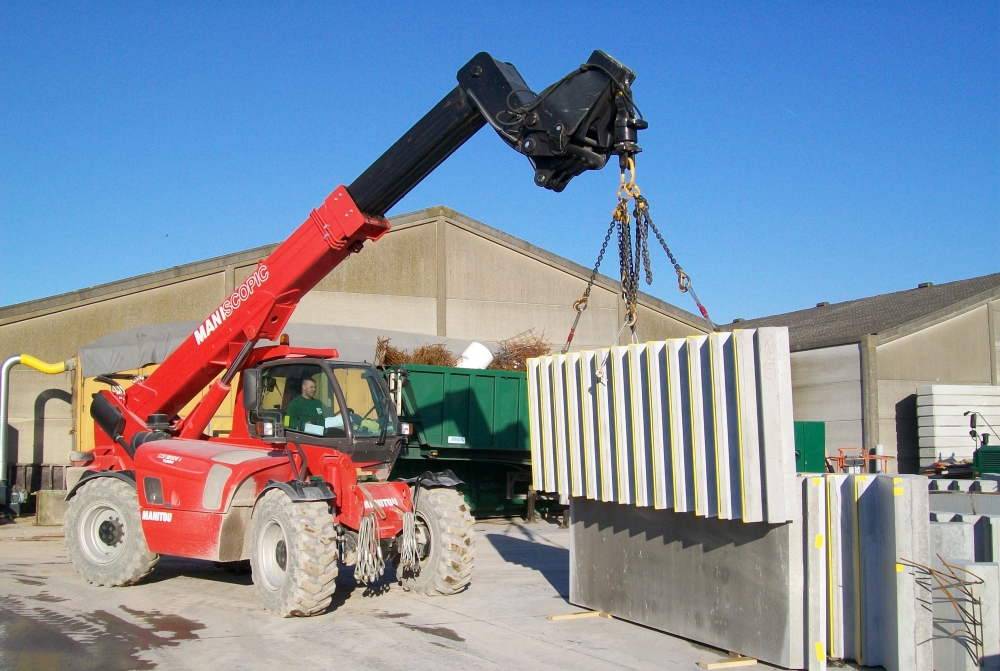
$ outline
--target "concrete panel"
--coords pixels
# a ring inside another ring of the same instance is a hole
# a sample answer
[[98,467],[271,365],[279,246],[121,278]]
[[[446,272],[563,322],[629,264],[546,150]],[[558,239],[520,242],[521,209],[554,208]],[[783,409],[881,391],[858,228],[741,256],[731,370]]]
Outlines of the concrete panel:
[[805,611],[804,532],[802,520],[779,525],[753,524],[709,518],[664,510],[607,504],[574,497],[571,503],[571,561],[570,602],[574,604],[611,613],[615,616],[787,668],[806,668]]
[[841,346],[794,352],[791,354],[792,382],[795,387],[823,385],[842,382],[860,382],[860,357],[858,344],[851,344]]
[[[447,299],[447,336],[485,342],[493,342],[515,336],[532,328],[558,345],[564,343],[575,314],[570,304],[564,305],[536,304],[509,302],[494,302]],[[592,306],[583,313],[573,343],[574,349],[586,349],[611,345],[620,325],[617,310]]]
[[[946,590],[936,583],[933,596],[934,628],[934,671],[1000,671],[1000,566],[996,563],[979,563],[968,561],[949,562],[954,568],[956,579],[970,582],[971,599],[956,588]],[[980,651],[968,632],[968,624],[958,611],[952,599],[958,602],[958,607],[974,613],[972,599],[978,599],[981,604],[982,627],[981,634],[983,647]],[[933,568],[950,573],[941,563],[935,563]]]
[[931,557],[939,556],[950,562],[954,560],[960,560],[975,561],[975,529],[972,523],[957,521],[944,522],[930,521]]
[[841,382],[817,386],[793,387],[793,402],[796,421],[840,421],[861,419],[861,387],[859,382]]
[[828,632],[828,552],[826,487],[822,476],[796,476],[795,486],[802,494],[805,569],[806,619],[805,632],[790,632],[793,641],[797,634],[805,637],[805,649],[803,653],[810,671],[819,671],[827,668]]
[[343,325],[431,334],[436,333],[436,299],[404,296],[318,291],[314,290],[304,296],[289,322],[302,323]]
[[15,354],[27,353],[47,361],[62,361],[73,357],[80,346],[98,338],[126,329],[151,324],[178,321],[200,321],[217,308],[225,297],[225,273],[221,271],[213,274],[119,296],[111,295],[103,300],[17,321],[0,326],[0,360]]
[[866,666],[881,665],[889,671],[930,671],[933,667],[933,652],[931,644],[932,608],[929,573],[911,567],[905,560],[926,566],[930,564],[930,541],[927,479],[919,476],[901,476],[877,475],[858,499],[858,522],[860,545],[861,642],[862,656],[858,661]]
[[[488,302],[497,302],[561,306],[572,317],[572,305],[581,295],[586,285],[586,280],[531,256],[456,226],[450,226],[447,235],[447,296],[452,299]],[[618,299],[616,294],[596,285],[591,294],[587,312],[595,308],[608,308],[617,310]]]
[[[532,362],[529,402],[536,413],[538,438],[533,440],[533,458],[542,460],[543,488],[566,495],[693,512],[701,516],[736,515],[746,522],[783,522],[800,515],[795,469],[786,329],[766,329],[762,331],[738,330],[726,339],[717,338],[714,356],[708,336],[693,336],[582,353],[596,369],[578,373],[580,357],[544,356]],[[594,489],[579,490],[585,478],[572,479],[573,455],[591,443],[599,446],[601,479],[600,494]],[[721,495],[720,462],[726,474],[725,493]],[[725,453],[716,449],[719,435],[724,439]],[[570,441],[585,426],[590,434]],[[551,470],[558,474],[554,481],[547,475]]]
[[978,383],[989,384],[991,380],[991,354],[992,344],[989,339],[989,326],[987,316],[987,307],[985,305],[907,336],[879,345],[877,349],[879,379],[916,380],[932,380],[956,383]]
[[860,419],[845,421],[829,421],[825,422],[826,428],[826,446],[827,454],[832,456],[838,454],[838,448],[843,447],[858,447],[862,445],[862,424]]
[[72,413],[72,373],[68,372],[55,375],[47,375],[23,366],[16,366],[11,370],[8,424],[10,428],[7,459],[9,464],[68,464],[68,453],[74,449]]
[[320,282],[313,291],[368,294],[372,295],[383,294],[434,298],[437,294],[437,254],[436,228],[433,222],[392,229],[375,244],[368,243],[360,253],[351,255]]

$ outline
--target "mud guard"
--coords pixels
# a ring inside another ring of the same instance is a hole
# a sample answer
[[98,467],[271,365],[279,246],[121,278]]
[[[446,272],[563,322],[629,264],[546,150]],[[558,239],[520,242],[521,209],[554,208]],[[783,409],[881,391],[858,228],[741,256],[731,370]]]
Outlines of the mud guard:
[[457,477],[451,469],[447,469],[436,473],[428,471],[412,478],[396,480],[412,486],[420,486],[428,489],[435,488],[454,488],[465,483]]
[[90,481],[102,477],[113,477],[129,484],[133,489],[137,489],[135,476],[135,472],[130,470],[116,471],[107,470],[103,471],[89,471],[83,474],[80,479],[67,494],[64,500],[69,501],[81,486]]
[[280,489],[286,493],[292,502],[328,501],[335,504],[336,496],[332,488],[328,483],[320,481],[316,482],[306,482],[295,480],[288,482],[282,482],[270,480],[258,495],[257,501],[270,489]]

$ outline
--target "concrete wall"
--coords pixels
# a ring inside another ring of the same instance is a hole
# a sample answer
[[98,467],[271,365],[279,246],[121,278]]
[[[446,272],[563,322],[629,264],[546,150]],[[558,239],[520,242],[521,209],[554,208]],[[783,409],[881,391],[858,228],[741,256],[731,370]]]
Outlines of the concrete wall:
[[996,338],[997,328],[991,328],[990,318],[997,319],[993,307],[982,305],[944,321],[878,345],[876,349],[877,368],[878,442],[884,445],[886,454],[896,456],[899,472],[916,472],[919,466],[916,413],[916,387],[936,383],[969,384],[995,384]]
[[862,416],[860,352],[857,344],[839,346],[791,353],[794,419],[798,421],[822,421],[826,423],[826,446],[828,455],[837,455],[839,447],[857,447],[862,445]]
[[[380,240],[344,261],[304,297],[292,318],[294,322],[359,326],[425,333],[495,342],[534,328],[559,347],[575,317],[571,306],[584,289],[590,270],[443,207],[392,218],[393,229]],[[49,362],[72,358],[79,346],[116,331],[156,323],[201,320],[215,309],[277,245],[272,245],[29,303],[0,308],[0,359],[26,352]],[[66,454],[73,449],[69,395],[74,387],[71,374],[50,377],[18,366],[11,382],[11,424],[18,447],[9,457],[19,463],[66,463]],[[592,291],[590,305],[582,317],[574,344],[580,347],[608,346],[617,332],[623,311],[612,281],[602,276]],[[639,334],[642,341],[705,332],[701,319],[647,295],[641,298]]]

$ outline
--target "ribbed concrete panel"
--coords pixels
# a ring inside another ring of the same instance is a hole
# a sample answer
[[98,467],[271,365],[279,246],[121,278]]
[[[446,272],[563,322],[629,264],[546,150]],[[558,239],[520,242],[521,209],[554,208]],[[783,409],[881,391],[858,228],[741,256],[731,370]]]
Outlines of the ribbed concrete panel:
[[787,331],[778,327],[675,339],[533,359],[529,367],[529,402],[532,407],[533,459],[542,465],[533,471],[536,489],[577,497],[752,522],[780,523],[799,517],[800,486],[795,479],[790,360]]

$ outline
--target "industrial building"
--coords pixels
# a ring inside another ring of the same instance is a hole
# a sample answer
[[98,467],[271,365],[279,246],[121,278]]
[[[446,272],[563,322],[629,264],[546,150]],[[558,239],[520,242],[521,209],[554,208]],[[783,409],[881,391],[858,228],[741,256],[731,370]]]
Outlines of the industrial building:
[[935,383],[997,385],[1000,362],[1000,273],[942,284],[922,283],[917,288],[834,304],[820,303],[814,308],[752,320],[737,320],[725,329],[783,326],[789,327],[795,421],[823,421],[826,426],[827,455],[835,455],[840,447],[864,447],[871,452],[880,444],[901,473],[916,473],[919,467],[916,387]]
[[[391,218],[392,229],[376,244],[370,244],[336,268],[304,297],[292,317],[291,323],[352,326],[419,333],[493,343],[533,329],[560,346],[575,317],[572,305],[581,295],[591,270],[442,206]],[[74,358],[79,347],[106,335],[151,324],[202,321],[276,248],[275,244],[0,309],[0,358],[26,353],[50,362]],[[18,478],[32,490],[52,487],[52,465],[65,464],[75,442],[72,432],[86,399],[73,399],[73,372],[50,376],[17,366],[11,376],[9,462],[18,464]],[[599,275],[572,343],[581,349],[611,345],[625,317],[617,282]],[[705,320],[647,294],[640,295],[638,333],[643,341],[707,332]]]

